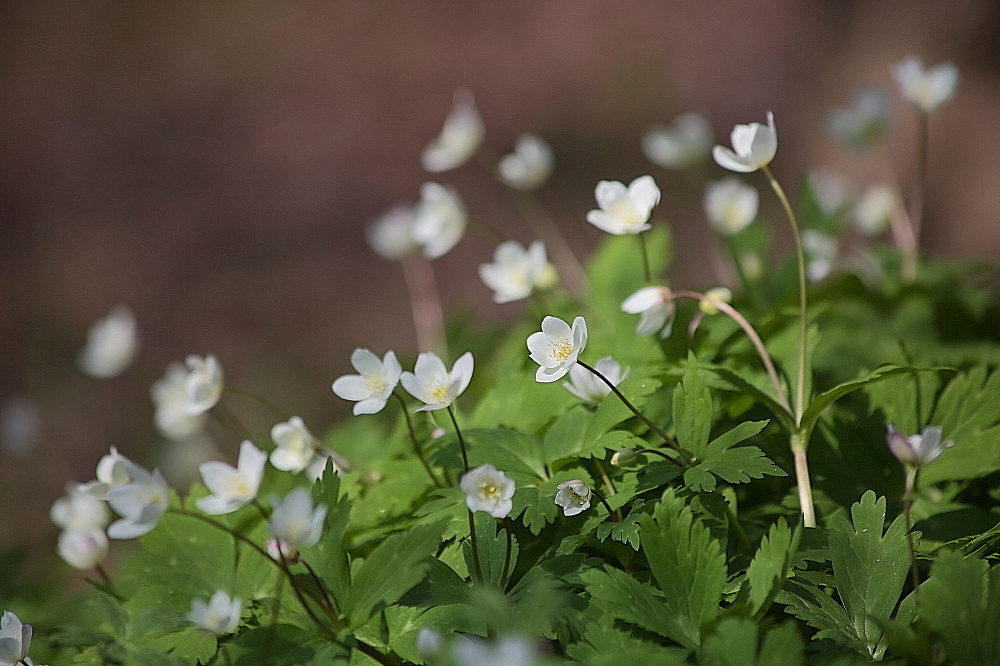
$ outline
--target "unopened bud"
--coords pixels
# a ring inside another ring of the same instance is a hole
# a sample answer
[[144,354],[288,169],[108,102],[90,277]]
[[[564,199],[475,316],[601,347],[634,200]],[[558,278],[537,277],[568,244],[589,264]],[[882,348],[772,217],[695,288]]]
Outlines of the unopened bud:
[[612,466],[621,466],[629,463],[635,459],[638,455],[634,449],[623,448],[614,453],[610,462]]

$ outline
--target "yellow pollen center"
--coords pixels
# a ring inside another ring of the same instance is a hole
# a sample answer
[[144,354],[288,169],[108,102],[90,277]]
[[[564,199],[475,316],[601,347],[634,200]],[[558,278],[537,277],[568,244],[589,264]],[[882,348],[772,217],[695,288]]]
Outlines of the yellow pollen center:
[[571,340],[564,338],[552,343],[552,356],[559,361],[565,361],[573,354],[573,346]]
[[367,387],[374,393],[381,393],[385,391],[386,385],[385,381],[380,377],[370,377],[366,379]]
[[612,214],[622,222],[625,226],[632,227],[638,226],[642,224],[639,214],[632,202],[626,199],[624,199],[615,203],[612,208]]
[[445,402],[447,398],[448,386],[445,384],[441,384],[430,393],[435,402],[441,403]]
[[481,496],[492,501],[499,499],[500,492],[500,488],[496,483],[488,482],[481,485]]

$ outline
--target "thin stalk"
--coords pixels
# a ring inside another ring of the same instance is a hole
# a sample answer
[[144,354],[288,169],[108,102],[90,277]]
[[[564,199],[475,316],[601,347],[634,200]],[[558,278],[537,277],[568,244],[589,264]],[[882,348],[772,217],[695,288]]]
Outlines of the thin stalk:
[[643,234],[635,234],[638,240],[643,269],[643,273],[646,285],[650,285],[653,284],[652,275],[648,257],[648,249]]
[[[282,548],[279,545],[278,551],[280,560],[279,565],[286,577],[290,582],[294,593],[307,614],[317,627],[328,634],[336,640],[336,633],[326,624],[322,622],[313,609],[306,601],[304,593],[295,582]],[[331,620],[335,619],[330,615]]]
[[595,464],[600,475],[610,494],[614,496],[618,492],[612,480],[605,470],[603,465],[600,460],[595,459]]
[[513,525],[509,518],[505,517],[502,522],[503,527],[506,533],[506,552],[500,580],[499,588],[501,592],[505,592],[506,588],[511,560],[513,541]]
[[903,501],[903,508],[908,548],[910,553],[910,575],[915,597],[915,601],[918,606],[920,601],[919,597],[920,577],[916,556],[916,549],[912,531],[912,516],[911,512],[913,501],[913,494],[918,468],[913,466],[907,465],[905,469],[905,483]]
[[460,447],[463,463],[464,472],[469,472],[469,466],[466,447],[464,438],[459,427],[451,405],[448,405],[447,411],[454,427]]
[[477,583],[482,583],[483,577],[480,557],[479,553],[477,536],[475,526],[474,514],[472,510],[468,510],[468,518],[470,533],[470,541],[474,566],[475,579]]
[[917,110],[917,181],[916,190],[912,199],[910,215],[910,221],[912,244],[904,247],[902,275],[904,281],[911,283],[916,280],[918,269],[918,259],[922,227],[924,203],[926,188],[929,134],[929,113]]
[[444,314],[431,262],[420,256],[406,257],[401,261],[405,280],[409,294],[417,341],[419,349],[435,351],[441,356],[445,356],[446,349]]
[[535,233],[545,241],[551,247],[553,258],[563,275],[563,279],[570,292],[580,295],[586,285],[586,273],[580,261],[559,228],[548,214],[536,196],[521,191],[511,190],[516,202]]
[[725,502],[728,520],[730,524],[735,530],[738,539],[744,548],[749,551],[752,547],[751,543],[747,535],[739,521],[737,516],[729,502]]
[[612,509],[604,497],[598,491],[591,489],[592,494],[597,497],[608,512],[609,516],[615,518],[616,522],[622,522],[623,518],[620,510]]
[[316,585],[320,593],[329,613],[339,616],[339,612],[333,600],[328,593],[325,586],[311,565],[304,559],[300,558],[299,561],[305,568]]
[[805,437],[799,432],[792,434],[792,447],[797,486],[804,527],[816,527],[816,522],[806,450],[805,446],[797,443]]
[[404,417],[411,443],[415,453],[435,487],[439,488],[443,487],[441,483],[433,472],[424,456],[418,440],[415,433],[409,411],[403,398],[395,391],[391,394],[398,400]]
[[232,666],[232,661],[227,649],[225,645],[220,643],[219,645],[219,649],[223,659],[223,663],[227,666]]
[[[635,416],[655,433],[663,439],[669,446],[677,451],[688,465],[692,462],[691,457],[679,447],[678,443],[644,415],[621,393],[617,386],[595,368],[582,361],[576,360],[579,365],[593,374],[606,384],[610,389]],[[675,459],[674,463],[680,465]]]
[[227,385],[222,389],[225,393],[250,399],[263,407],[279,418],[287,420],[290,416],[286,411],[281,409],[265,398],[256,393],[241,389],[237,389]]

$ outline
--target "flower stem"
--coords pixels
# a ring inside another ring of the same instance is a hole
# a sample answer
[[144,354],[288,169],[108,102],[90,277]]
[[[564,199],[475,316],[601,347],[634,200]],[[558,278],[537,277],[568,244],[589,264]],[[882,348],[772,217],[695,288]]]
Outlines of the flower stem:
[[807,445],[806,434],[801,431],[797,431],[791,435],[791,446],[793,453],[797,487],[804,527],[816,527],[815,511],[814,506],[806,450]]
[[636,455],[647,453],[656,455],[678,466],[683,466],[676,459],[668,455],[662,451],[655,449],[644,448],[642,449],[638,449],[632,452]]
[[571,293],[580,294],[586,284],[586,273],[580,261],[562,233],[552,219],[546,212],[537,197],[531,194],[515,190],[511,190],[516,202],[535,233],[547,243],[551,249],[553,258],[562,274],[564,282]]
[[929,113],[922,111],[917,111],[917,182],[911,205],[910,218],[911,242],[902,248],[903,252],[902,278],[904,282],[911,283],[916,280],[918,271],[918,260],[927,174],[929,127]]
[[431,262],[419,256],[404,258],[402,264],[405,280],[409,293],[417,341],[419,349],[436,351],[439,356],[444,356],[446,344],[443,308],[441,303]]
[[612,509],[602,494],[591,488],[591,493],[596,496],[608,512],[609,516],[614,518],[618,522],[622,522],[623,517],[619,509]]
[[250,391],[239,389],[226,385],[223,390],[226,393],[233,395],[247,398],[259,404],[279,418],[287,420],[290,417],[287,412],[281,409],[265,398],[256,393]]
[[912,514],[913,494],[918,468],[913,466],[907,465],[905,469],[905,483],[903,501],[903,508],[908,548],[910,553],[911,560],[910,565],[910,575],[915,597],[915,602],[919,607],[919,598],[920,576],[917,561],[916,548],[912,531]]
[[443,487],[441,483],[433,472],[424,456],[418,440],[415,433],[410,415],[405,402],[398,392],[393,391],[392,395],[398,400],[404,417],[408,432],[409,438],[415,453],[435,487],[439,488]]
[[475,525],[474,513],[471,509],[467,511],[470,531],[470,541],[473,559],[475,577],[476,583],[482,583],[483,577],[478,545],[478,540]]
[[638,240],[643,269],[643,273],[646,285],[650,285],[653,284],[652,276],[648,256],[648,251],[644,236],[641,234],[635,234]]
[[463,472],[469,472],[469,466],[466,447],[464,439],[459,427],[451,405],[448,405],[447,411],[454,427],[460,447],[463,464]]
[[511,561],[513,542],[513,524],[509,518],[505,517],[502,521],[503,528],[506,534],[506,552],[500,580],[499,588],[501,592],[505,592],[508,579],[510,565]]

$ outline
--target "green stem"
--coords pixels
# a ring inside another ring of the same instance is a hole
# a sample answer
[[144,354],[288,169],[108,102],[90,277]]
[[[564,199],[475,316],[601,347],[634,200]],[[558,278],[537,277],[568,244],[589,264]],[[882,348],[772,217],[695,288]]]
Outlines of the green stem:
[[469,465],[464,438],[459,427],[451,405],[448,405],[447,411],[454,427],[460,447],[463,464],[463,472],[469,472]]
[[620,510],[611,508],[609,504],[603,496],[597,491],[591,488],[591,493],[596,496],[608,512],[609,516],[614,518],[618,522],[622,522],[623,518]]
[[436,477],[424,456],[415,432],[410,415],[405,402],[398,392],[393,391],[392,395],[398,400],[404,417],[411,443],[415,453],[435,487],[441,488],[442,484]]
[[259,404],[279,418],[286,420],[290,418],[287,412],[281,409],[260,395],[250,391],[234,388],[227,385],[223,389],[225,393],[233,395],[247,398]]
[[905,469],[905,481],[903,505],[908,548],[910,553],[910,575],[915,597],[915,602],[919,606],[919,598],[920,576],[917,561],[916,548],[912,532],[912,516],[911,512],[913,501],[913,494],[918,468],[907,465]]
[[640,255],[641,255],[645,284],[650,285],[653,283],[651,270],[649,262],[647,246],[643,234],[639,233],[640,234],[635,234],[638,240],[640,248]]
[[632,452],[636,455],[647,453],[656,455],[678,466],[683,466],[677,460],[663,452],[659,450],[655,449],[644,448],[642,449],[638,449]]
[[501,521],[506,534],[506,550],[504,562],[502,570],[499,588],[501,592],[505,592],[508,580],[509,570],[511,559],[513,543],[513,523],[507,516]]
[[482,570],[478,546],[478,542],[475,524],[474,512],[471,510],[467,510],[470,533],[470,541],[473,559],[475,578],[476,582],[481,584],[483,579]]
[[791,434],[791,448],[793,453],[797,487],[804,527],[816,527],[815,513],[806,451],[808,443],[808,434],[800,429]]

